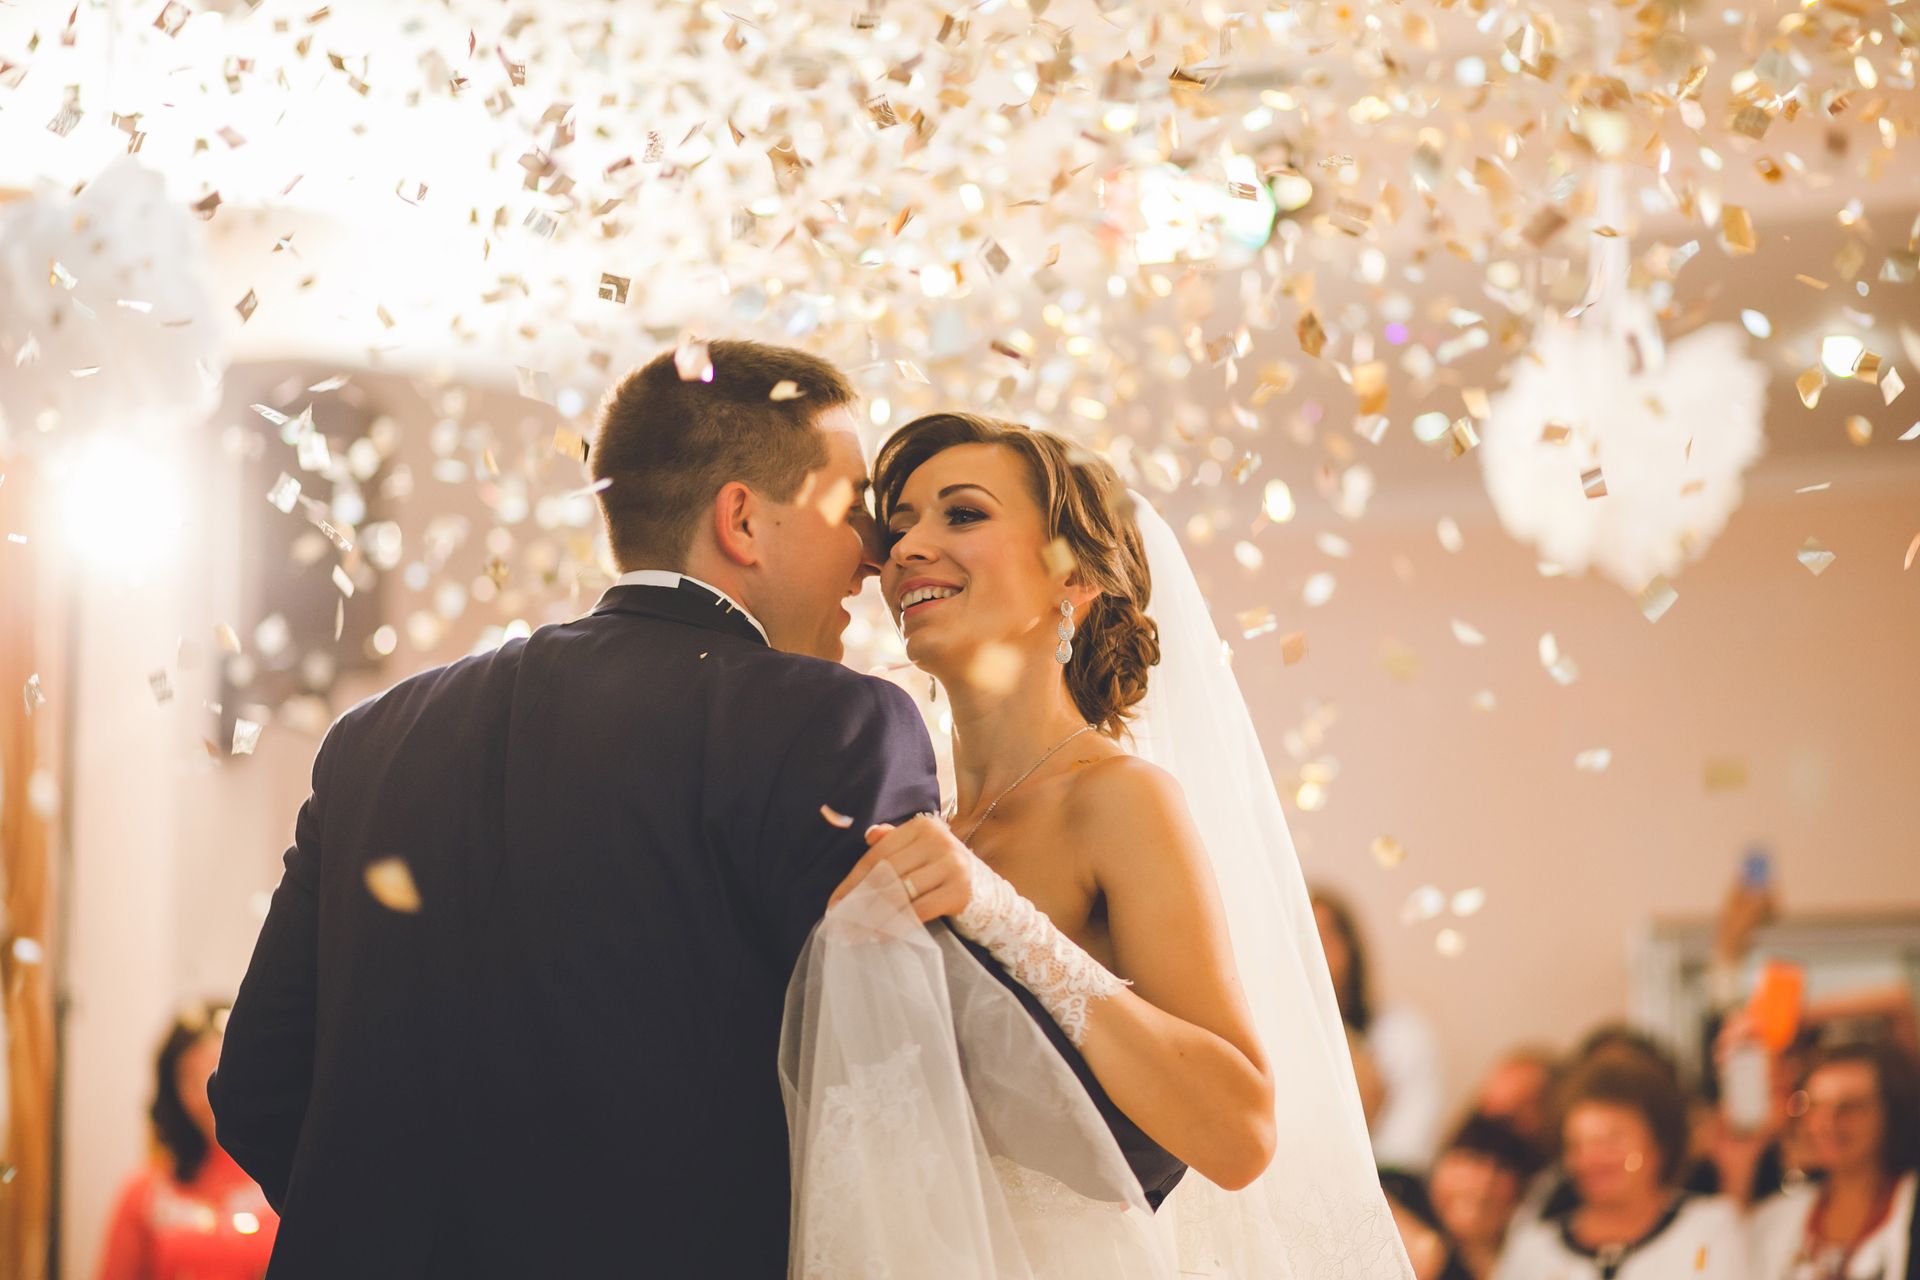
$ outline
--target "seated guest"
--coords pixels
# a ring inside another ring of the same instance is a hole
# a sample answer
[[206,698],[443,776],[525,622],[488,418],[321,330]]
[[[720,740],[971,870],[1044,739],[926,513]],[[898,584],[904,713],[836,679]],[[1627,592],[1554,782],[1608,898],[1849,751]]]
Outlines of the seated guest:
[[1469,1117],[1448,1142],[1436,1160],[1427,1191],[1435,1217],[1451,1247],[1452,1257],[1460,1274],[1470,1280],[1490,1280],[1524,1190],[1542,1165],[1538,1152],[1514,1127],[1502,1120],[1476,1115]]
[[1490,1067],[1477,1088],[1472,1107],[1474,1115],[1503,1122],[1542,1155],[1552,1150],[1551,1113],[1553,1094],[1561,1071],[1558,1057],[1548,1049],[1526,1046],[1507,1052]]
[[1564,1085],[1558,1109],[1563,1164],[1574,1192],[1573,1206],[1554,1216],[1515,1227],[1494,1275],[1499,1280],[1749,1280],[1744,1229],[1736,1208],[1723,1199],[1691,1195],[1679,1185],[1688,1147],[1687,1100],[1670,1073],[1632,1053],[1598,1055]]
[[1466,1270],[1441,1224],[1427,1190],[1416,1175],[1392,1170],[1381,1172],[1382,1188],[1413,1270],[1413,1280],[1474,1280],[1472,1273]]
[[157,1053],[155,1092],[150,1114],[157,1146],[156,1159],[129,1178],[116,1202],[98,1275],[100,1280],[256,1280],[265,1274],[279,1221],[255,1182],[216,1144],[207,1084],[219,1058],[227,1006],[207,1003],[186,1009],[175,1018]]
[[1803,1084],[1805,1109],[1797,1128],[1810,1163],[1822,1172],[1818,1181],[1777,1194],[1756,1207],[1751,1226],[1757,1280],[1920,1280],[1915,1212],[1916,1170],[1920,1168],[1920,1069],[1907,1054],[1886,1044],[1855,1044],[1820,1051]]
[[1358,1050],[1355,1062],[1376,1160],[1382,1167],[1424,1172],[1430,1164],[1438,1140],[1444,1102],[1444,1084],[1437,1039],[1427,1019],[1408,1006],[1393,1004],[1377,1006],[1371,985],[1369,957],[1351,907],[1335,895],[1315,887],[1310,898],[1341,1015]]

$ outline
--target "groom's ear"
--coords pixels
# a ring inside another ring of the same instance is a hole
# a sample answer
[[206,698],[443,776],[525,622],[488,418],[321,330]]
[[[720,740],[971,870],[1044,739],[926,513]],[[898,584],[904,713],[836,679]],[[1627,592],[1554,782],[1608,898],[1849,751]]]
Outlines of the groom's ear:
[[761,517],[757,496],[744,482],[734,481],[723,486],[716,495],[710,513],[716,544],[722,555],[729,561],[742,567],[757,565],[761,558],[757,537],[760,531]]

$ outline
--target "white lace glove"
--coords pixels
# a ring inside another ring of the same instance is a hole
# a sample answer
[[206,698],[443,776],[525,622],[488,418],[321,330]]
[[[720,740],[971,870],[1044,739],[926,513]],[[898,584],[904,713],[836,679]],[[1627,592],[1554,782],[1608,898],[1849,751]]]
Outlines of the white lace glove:
[[1015,979],[1035,995],[1077,1048],[1083,1044],[1090,1001],[1111,998],[1130,984],[1117,977],[1062,932],[1037,907],[975,855],[968,852],[970,896],[967,906],[951,919],[959,933],[985,948]]

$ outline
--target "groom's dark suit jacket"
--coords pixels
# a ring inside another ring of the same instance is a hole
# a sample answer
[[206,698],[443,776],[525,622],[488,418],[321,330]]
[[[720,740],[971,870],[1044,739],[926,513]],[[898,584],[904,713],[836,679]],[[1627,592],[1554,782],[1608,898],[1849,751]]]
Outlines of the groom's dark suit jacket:
[[[282,1214],[271,1280],[682,1276],[776,1278],[785,1274],[789,1201],[785,1119],[775,1069],[784,992],[796,956],[832,891],[864,851],[862,828],[939,807],[934,762],[923,721],[903,691],[835,664],[772,651],[742,616],[691,587],[616,586],[589,616],[410,679],[344,715],[328,733],[210,1086],[220,1139]],[[1037,1001],[997,970],[1086,1083],[1156,1205],[1181,1168],[1118,1113]],[[369,888],[369,866],[404,863],[418,894],[418,911],[395,910]],[[822,805],[853,821],[844,829],[823,817]]]

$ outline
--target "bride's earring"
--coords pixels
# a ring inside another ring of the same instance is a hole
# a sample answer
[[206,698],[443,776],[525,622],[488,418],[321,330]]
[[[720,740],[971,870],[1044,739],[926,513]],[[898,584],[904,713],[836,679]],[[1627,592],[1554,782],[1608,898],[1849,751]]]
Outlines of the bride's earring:
[[1054,655],[1057,662],[1064,666],[1070,662],[1073,652],[1072,640],[1076,630],[1073,618],[1073,607],[1070,600],[1062,599],[1059,604],[1060,619],[1056,629],[1059,642]]

